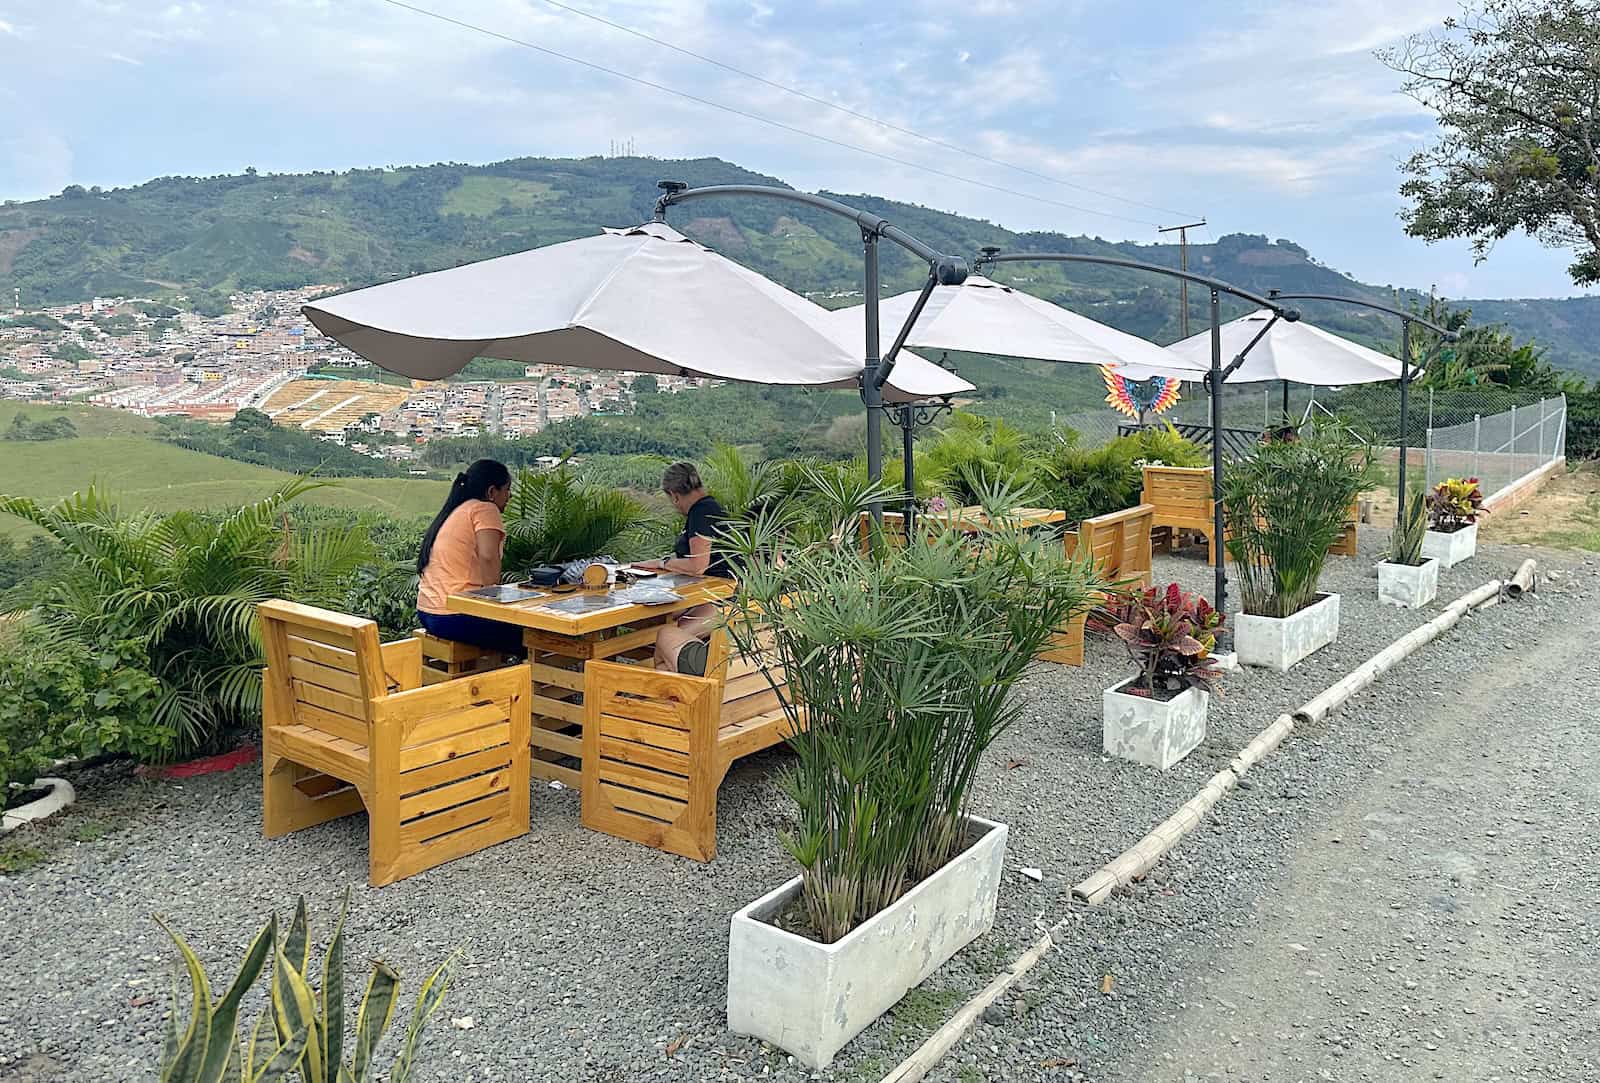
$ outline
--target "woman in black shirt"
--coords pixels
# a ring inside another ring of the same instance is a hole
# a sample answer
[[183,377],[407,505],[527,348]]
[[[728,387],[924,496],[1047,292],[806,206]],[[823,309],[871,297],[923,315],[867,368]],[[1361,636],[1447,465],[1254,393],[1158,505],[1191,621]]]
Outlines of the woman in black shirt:
[[[733,578],[725,554],[718,549],[727,514],[718,501],[707,493],[697,469],[692,463],[680,462],[667,467],[661,489],[686,520],[684,531],[676,539],[673,557],[638,565],[663,571]],[[683,611],[673,625],[664,626],[658,634],[655,650],[655,664],[658,669],[704,675],[708,650],[707,639],[716,614],[715,605],[705,604]]]

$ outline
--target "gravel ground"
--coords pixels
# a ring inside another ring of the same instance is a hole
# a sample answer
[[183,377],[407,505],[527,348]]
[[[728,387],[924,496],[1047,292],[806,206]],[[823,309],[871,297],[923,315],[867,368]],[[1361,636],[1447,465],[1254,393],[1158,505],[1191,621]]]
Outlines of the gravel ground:
[[[720,794],[718,860],[704,866],[578,828],[575,793],[535,789],[532,834],[380,890],[365,886],[365,821],[355,817],[269,842],[259,836],[259,776],[252,770],[161,785],[83,778],[79,809],[61,823],[32,831],[48,861],[0,882],[0,909],[9,921],[0,956],[0,1080],[112,1080],[153,1076],[173,953],[150,915],[164,913],[223,981],[264,916],[302,891],[325,933],[347,885],[353,891],[347,932],[351,958],[382,957],[415,983],[455,946],[468,951],[445,1014],[474,1021],[466,1030],[442,1020],[423,1054],[421,1078],[446,1080],[807,1078],[780,1053],[724,1029],[727,920],[733,911],[791,874],[775,834],[789,816],[775,777],[785,753],[777,749],[737,764]],[[1091,912],[1070,903],[1070,886],[1160,822],[1278,713],[1297,706],[1438,609],[1413,613],[1378,606],[1370,566],[1382,532],[1363,532],[1361,559],[1330,559],[1323,586],[1344,594],[1340,640],[1283,676],[1251,670],[1231,675],[1205,744],[1165,775],[1101,755],[1099,695],[1129,669],[1120,645],[1091,639],[1086,668],[1040,666],[1026,683],[1030,709],[992,751],[972,807],[1012,827],[1008,867],[1041,867],[1045,880],[1007,879],[993,934],[974,944],[856,1040],[822,1078],[877,1080],[1051,923],[1069,916],[1079,924],[1072,938],[934,1074],[939,1080],[1117,1078],[1175,1042],[1161,1028],[1180,1018],[1185,985],[1231,965],[1219,952],[1236,944],[1258,901],[1276,889],[1320,817],[1391,760],[1423,715],[1491,662],[1514,661],[1542,635],[1570,637],[1596,594],[1595,567],[1566,555],[1538,554],[1558,574],[1538,598],[1473,616],[1353,702],[1326,729],[1297,733],[1182,849],[1136,889]],[[1516,566],[1528,549],[1485,547],[1475,560],[1441,575],[1441,604]],[[1209,590],[1209,569],[1193,556],[1158,557],[1157,575]],[[1513,730],[1549,707],[1530,695],[1505,703]],[[1098,993],[1104,974],[1115,976],[1112,995]]]

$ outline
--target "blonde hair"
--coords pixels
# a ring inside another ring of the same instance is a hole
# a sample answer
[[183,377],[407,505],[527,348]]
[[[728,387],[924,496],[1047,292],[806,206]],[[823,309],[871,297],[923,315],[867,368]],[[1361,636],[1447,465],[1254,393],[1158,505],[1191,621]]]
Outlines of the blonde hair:
[[667,467],[663,474],[662,487],[665,492],[672,495],[684,495],[703,488],[704,484],[695,465],[688,462],[676,462]]

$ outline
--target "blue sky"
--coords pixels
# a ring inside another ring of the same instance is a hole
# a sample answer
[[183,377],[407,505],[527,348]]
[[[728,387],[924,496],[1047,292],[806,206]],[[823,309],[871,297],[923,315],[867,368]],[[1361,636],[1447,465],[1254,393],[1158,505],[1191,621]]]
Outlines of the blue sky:
[[160,175],[309,169],[606,153],[611,139],[633,139],[639,153],[660,157],[718,156],[811,190],[868,191],[988,219],[1012,227],[1145,240],[1186,213],[1209,218],[1194,240],[1242,231],[1297,240],[1323,262],[1369,282],[1401,284],[1461,297],[1569,296],[1568,255],[1513,237],[1476,267],[1464,242],[1428,246],[1403,235],[1396,163],[1430,136],[1433,121],[1397,91],[1397,79],[1371,56],[1373,50],[1434,25],[1457,8],[1453,0],[1334,0],[1318,5],[1215,0],[1211,4],[888,0],[876,3],[764,0],[570,0],[565,2],[863,113],[1095,191],[1068,186],[950,152],[643,42],[537,0],[413,0],[417,5],[891,156],[1025,194],[1009,195],[771,128],[372,0],[0,0],[0,198],[37,198],[70,184],[128,185]]

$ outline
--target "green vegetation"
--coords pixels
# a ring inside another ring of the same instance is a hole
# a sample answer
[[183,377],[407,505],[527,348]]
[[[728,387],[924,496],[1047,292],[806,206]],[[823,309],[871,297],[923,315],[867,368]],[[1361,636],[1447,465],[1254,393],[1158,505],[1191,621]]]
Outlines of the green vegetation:
[[[5,484],[15,494],[49,502],[95,483],[116,494],[125,507],[162,512],[235,508],[261,498],[293,478],[285,472],[224,459],[141,437],[109,436],[56,441],[45,444],[4,444],[0,456],[5,465]],[[309,503],[378,510],[406,520],[432,515],[444,501],[445,483],[417,478],[349,478],[306,495]],[[25,531],[22,523],[0,519],[0,533]]]
[[240,410],[227,424],[215,425],[179,418],[161,418],[162,438],[183,448],[238,461],[271,467],[291,473],[316,473],[320,476],[343,477],[399,477],[406,473],[402,467],[358,453],[299,429],[277,426],[264,412],[249,408]]
[[1591,8],[1564,0],[1476,0],[1434,33],[1412,36],[1403,47],[1382,54],[1391,67],[1406,78],[1405,91],[1438,118],[1438,140],[1406,159],[1401,193],[1412,203],[1403,216],[1410,234],[1432,241],[1469,237],[1480,259],[1505,236],[1522,231],[1549,246],[1576,251],[1570,274],[1577,285],[1600,283],[1600,155],[1593,134],[1600,126],[1600,108],[1593,89],[1600,84],[1600,27]]
[[4,431],[3,439],[13,441],[40,442],[72,438],[78,435],[76,427],[70,418],[64,415],[59,415],[35,420],[20,412],[13,416],[11,425]]
[[533,566],[559,563],[583,557],[609,555],[624,559],[639,559],[660,554],[659,539],[669,531],[665,523],[650,514],[641,502],[628,493],[591,482],[566,466],[545,473],[522,469],[515,478],[510,502],[505,509],[506,540],[503,565],[507,573],[519,573]]
[[[136,187],[0,206],[0,240],[26,233],[12,266],[13,281],[31,302],[55,303],[108,294],[180,297],[202,314],[221,313],[229,290],[333,284],[359,286],[565,240],[649,219],[659,178],[674,176],[691,184],[782,182],[715,159],[692,160],[522,158],[481,166],[452,164],[330,173],[161,178]],[[685,233],[799,292],[836,294],[860,288],[859,238],[850,223],[808,208],[756,200],[704,201],[671,217]],[[1177,288],[1171,281],[1117,268],[1020,265],[996,275],[1091,317],[1161,343],[1178,336]],[[1178,246],[1120,243],[1048,233],[1016,233],[990,223],[870,196],[845,194],[842,199],[889,219],[944,251],[968,256],[989,242],[1013,252],[1062,251],[1132,258],[1177,267]],[[1208,245],[1190,245],[1192,265],[1247,288],[1340,294],[1392,302],[1390,289],[1364,285],[1312,261],[1299,245],[1258,235],[1229,234]],[[1600,298],[1574,301],[1505,302],[1504,320],[1519,335],[1539,334],[1560,361],[1600,375],[1593,331],[1600,322]],[[1341,306],[1307,303],[1304,315],[1319,325],[1387,350],[1399,341],[1396,321]],[[883,276],[887,293],[918,287],[925,270],[894,246],[885,246]],[[1017,425],[1034,428],[1034,401],[1014,396],[1007,415]],[[1205,319],[1205,299],[1191,294],[1191,321]],[[1245,305],[1225,298],[1224,317],[1242,315]],[[982,370],[973,379],[982,388],[996,382]]]
[[[1004,526],[984,530],[974,548],[958,532],[914,533],[902,547],[879,545],[863,554],[853,541],[856,516],[877,491],[841,485],[847,476],[812,469],[806,510],[790,504],[763,512],[734,544],[745,572],[727,620],[730,634],[749,655],[768,640],[790,683],[780,694],[786,712],[803,702],[810,723],[788,741],[796,757],[784,786],[797,807],[797,825],[780,839],[804,875],[800,902],[815,937],[830,944],[893,902],[966,846],[965,799],[984,750],[1018,714],[1010,690],[1057,627],[1088,604],[1090,592],[1100,586],[1089,566],[1066,563],[1059,542]],[[999,486],[979,494],[996,513],[1017,503],[1017,491]]]
[[[229,1080],[253,1083],[278,1083],[293,1076],[305,1083],[371,1083],[379,1077],[375,1054],[397,1008],[400,979],[394,970],[375,959],[350,1033],[346,1033],[345,928],[348,891],[321,966],[322,987],[312,987],[311,934],[303,895],[285,935],[280,938],[276,914],[251,942],[236,976],[223,996],[214,998],[201,959],[159,916],[156,920],[177,946],[190,981],[187,1023],[179,1022],[183,1007],[174,989],[160,1078],[163,1083],[224,1083]],[[423,983],[402,1036],[399,1053],[382,1077],[392,1083],[407,1083],[427,1024],[441,1005],[459,955],[453,953]],[[238,1030],[238,1015],[245,996],[271,960],[268,1003],[246,1041]]]
[[1279,618],[1291,616],[1314,602],[1328,548],[1339,538],[1353,502],[1368,485],[1372,449],[1355,447],[1335,430],[1325,430],[1307,439],[1261,445],[1251,458],[1234,463],[1222,476],[1223,503],[1232,535],[1226,542],[1228,556],[1235,562],[1244,613]]
[[[192,512],[123,514],[104,492],[93,487],[48,505],[16,495],[0,497],[0,512],[22,519],[55,538],[67,560],[26,619],[47,639],[75,648],[102,670],[110,664],[118,675],[115,704],[105,705],[110,694],[103,685],[89,698],[98,710],[123,710],[95,719],[95,731],[74,742],[73,757],[120,750],[151,761],[218,749],[259,719],[261,658],[255,623],[255,605],[272,597],[288,597],[314,604],[338,604],[355,569],[372,557],[369,539],[359,531],[291,526],[285,515],[290,502],[319,483],[296,479],[261,500],[218,517]],[[47,687],[70,687],[64,680],[51,680]]]

